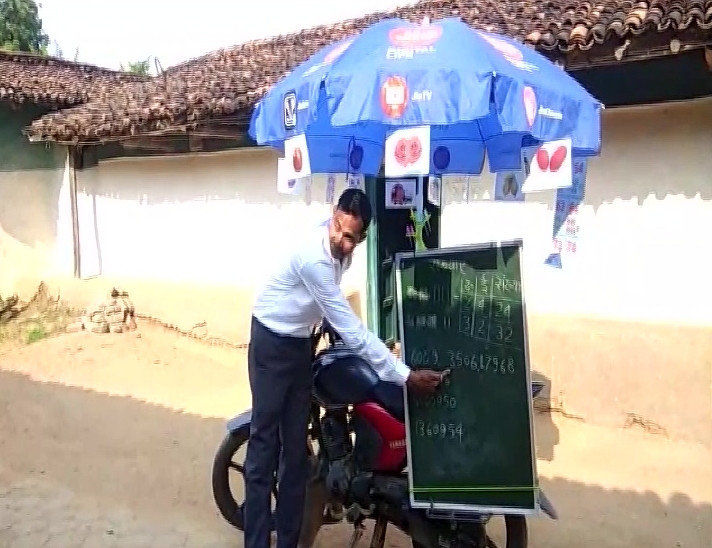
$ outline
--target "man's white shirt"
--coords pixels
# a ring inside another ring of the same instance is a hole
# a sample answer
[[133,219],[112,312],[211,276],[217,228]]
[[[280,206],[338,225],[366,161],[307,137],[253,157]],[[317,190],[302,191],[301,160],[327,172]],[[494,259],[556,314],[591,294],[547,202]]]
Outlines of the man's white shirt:
[[302,244],[282,262],[277,265],[275,273],[266,283],[258,295],[253,310],[254,318],[276,334],[299,337],[309,337],[314,326],[324,317],[338,333],[346,344],[371,365],[382,380],[404,384],[411,370],[403,362],[395,357],[378,337],[367,329],[353,311],[339,286],[343,274],[350,266],[350,258],[343,263],[332,256],[328,236],[328,228],[322,225],[312,234],[308,235]]

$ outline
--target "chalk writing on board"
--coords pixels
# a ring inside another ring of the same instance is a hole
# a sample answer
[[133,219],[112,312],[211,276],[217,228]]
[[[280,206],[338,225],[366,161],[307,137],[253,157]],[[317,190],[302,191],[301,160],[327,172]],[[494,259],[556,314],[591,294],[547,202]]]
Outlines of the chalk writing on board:
[[512,307],[521,305],[521,283],[498,274],[488,275],[483,273],[473,279],[461,278],[459,292],[454,301],[459,301],[457,327],[459,333],[488,343],[515,347],[515,335],[513,321],[514,317]]
[[458,350],[448,350],[448,367],[455,369],[465,368],[474,371],[507,374],[513,374],[516,370],[514,357],[505,354],[501,355],[496,355],[492,353],[481,353],[468,354]]
[[485,510],[498,507],[536,509],[536,479],[532,453],[530,388],[527,382],[526,323],[521,275],[521,247],[518,243],[450,251],[442,250],[399,256],[397,273],[401,346],[406,363],[412,366],[451,372],[435,395],[423,396],[408,393],[408,437],[411,478],[411,502],[424,508],[441,507],[445,509],[461,504],[480,506]]
[[431,438],[455,441],[460,444],[462,444],[464,434],[463,430],[463,426],[461,422],[455,422],[441,423],[419,420],[416,423],[416,435],[423,438]]
[[424,398],[420,398],[416,400],[416,407],[431,408],[454,409],[457,407],[457,401],[455,396],[445,393],[438,393],[437,395]]
[[521,295],[521,282],[516,280],[512,280],[503,276],[499,275],[494,275],[494,290],[500,291],[514,295],[518,297]]
[[465,265],[460,261],[453,260],[449,260],[431,259],[429,262],[431,269],[436,269],[436,268],[453,271],[458,271],[463,274],[466,274]]
[[405,319],[405,323],[409,328],[428,329],[437,330],[439,325],[446,329],[450,329],[450,319],[447,315],[440,318],[434,314],[421,314],[417,315],[406,315]]
[[[447,313],[435,314],[429,313],[407,314],[404,319],[406,327],[422,330],[449,330],[453,327],[458,333],[485,343],[520,350],[521,336],[515,330],[519,316],[518,311],[521,306],[521,282],[510,279],[502,275],[481,273],[475,278],[460,277],[459,287],[452,291],[448,285],[427,286],[418,290],[411,286],[406,287],[406,295],[412,300],[437,305],[446,305],[452,308],[453,314]],[[411,356],[414,365],[435,365],[428,360],[427,363],[416,356]]]
[[410,358],[409,363],[415,366],[437,366],[439,363],[439,355],[437,351],[433,349],[413,349],[410,353]]

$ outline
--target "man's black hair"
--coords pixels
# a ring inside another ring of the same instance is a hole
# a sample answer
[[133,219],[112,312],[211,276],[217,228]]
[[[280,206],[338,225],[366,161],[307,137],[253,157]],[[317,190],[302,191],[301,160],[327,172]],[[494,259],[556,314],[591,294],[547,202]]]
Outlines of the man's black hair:
[[363,224],[363,232],[366,232],[372,220],[372,208],[369,200],[364,192],[357,188],[349,188],[344,191],[339,198],[337,205],[337,209],[343,212],[354,216],[360,219]]

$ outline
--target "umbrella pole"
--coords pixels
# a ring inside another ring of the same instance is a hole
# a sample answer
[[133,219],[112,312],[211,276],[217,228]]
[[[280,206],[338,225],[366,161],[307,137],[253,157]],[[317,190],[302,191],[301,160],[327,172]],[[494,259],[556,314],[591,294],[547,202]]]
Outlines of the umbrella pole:
[[424,182],[424,177],[420,176],[418,178],[418,192],[416,196],[416,211],[418,215],[418,218],[422,218],[423,213],[424,209],[424,197],[425,193]]

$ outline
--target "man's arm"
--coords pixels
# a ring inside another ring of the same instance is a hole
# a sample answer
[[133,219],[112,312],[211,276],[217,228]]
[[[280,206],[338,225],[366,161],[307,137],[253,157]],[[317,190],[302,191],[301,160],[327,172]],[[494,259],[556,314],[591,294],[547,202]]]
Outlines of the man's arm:
[[304,262],[300,268],[300,273],[305,285],[318,304],[324,316],[341,337],[345,344],[361,355],[365,360],[369,362],[382,380],[396,383],[402,385],[406,383],[411,370],[400,360],[395,357],[381,340],[367,329],[353,311],[336,282],[333,266],[326,261]]

